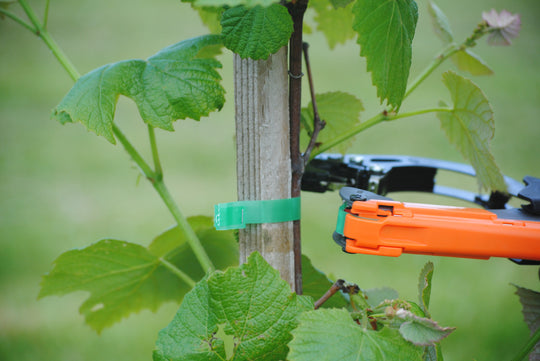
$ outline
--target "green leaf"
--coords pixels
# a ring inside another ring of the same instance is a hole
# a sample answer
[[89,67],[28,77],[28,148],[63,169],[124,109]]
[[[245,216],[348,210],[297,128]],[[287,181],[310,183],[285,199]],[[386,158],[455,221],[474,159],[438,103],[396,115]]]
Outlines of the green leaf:
[[[324,274],[313,266],[310,259],[306,256],[302,255],[303,295],[312,297],[315,301],[321,298],[330,288],[334,282],[330,281]],[[324,303],[321,307],[326,308],[345,308],[349,306],[349,304],[347,300],[341,292],[338,292]]]
[[446,337],[456,329],[452,327],[441,327],[434,321],[428,318],[420,317],[412,313],[412,312],[401,309],[397,311],[396,316],[405,321],[400,325],[399,330],[400,334],[407,340],[416,345],[423,346],[430,346]]
[[351,10],[353,5],[350,1],[337,3],[326,0],[312,0],[308,3],[315,11],[314,21],[317,23],[317,29],[323,33],[327,40],[329,46],[332,50],[337,44],[342,44],[349,40],[354,38],[356,34],[352,28],[353,20],[353,15]]
[[132,243],[110,239],[106,239],[80,250],[72,250],[64,253],[57,258],[53,270],[43,277],[39,298],[51,295],[62,295],[77,291],[87,291],[91,294],[80,307],[79,312],[84,315],[87,323],[98,332],[132,313],[145,309],[156,310],[162,302],[181,299],[183,294],[191,288],[174,275],[161,264],[160,260],[149,252],[145,247]]
[[222,15],[224,11],[222,8],[208,7],[199,7],[192,5],[192,8],[198,12],[202,22],[209,29],[212,34],[221,34],[222,28],[220,22]]
[[429,318],[430,317],[429,310],[428,312],[429,307],[431,292],[431,283],[433,275],[434,267],[433,262],[427,262],[424,266],[420,273],[419,277],[418,290],[418,295],[420,306],[425,315]]
[[377,88],[377,95],[381,99],[381,103],[386,99],[389,105],[399,108],[404,97],[411,64],[412,52],[412,45],[418,17],[418,11],[416,3],[412,0],[358,0],[353,8],[354,18],[353,28],[359,35],[357,40],[361,47],[360,55],[367,58],[367,70],[372,73],[372,82]]
[[[319,135],[317,141],[323,144],[332,140],[356,125],[360,122],[360,114],[364,109],[362,102],[353,95],[344,92],[336,91],[316,95],[317,105],[320,118],[326,122],[326,125]],[[311,101],[308,106],[302,109],[303,124],[313,124],[313,110]],[[311,128],[304,128],[308,134],[304,134],[302,138],[303,145],[307,146],[311,132]],[[344,153],[350,144],[350,142],[340,144],[336,149]]]
[[363,294],[367,297],[366,299],[368,303],[371,307],[375,307],[387,300],[396,300],[399,296],[397,291],[391,288],[387,287],[380,288],[375,288],[364,290],[362,290]]
[[346,310],[340,309],[325,309],[303,313],[300,317],[300,322],[297,328],[292,331],[293,339],[289,344],[290,350],[288,360],[293,361],[310,361],[314,360],[323,361],[351,361],[372,360],[413,361],[422,359],[423,349],[412,344],[403,339],[397,330],[385,327],[380,331],[375,331],[363,328],[354,321]]
[[450,58],[460,71],[464,71],[476,76],[491,75],[495,72],[477,55],[468,49],[466,49],[458,52]]
[[[78,310],[85,316],[86,323],[98,332],[133,313],[144,309],[157,310],[162,303],[169,301],[180,302],[191,286],[181,279],[167,268],[163,261],[171,263],[195,280],[202,278],[204,274],[193,253],[187,245],[183,234],[176,228],[172,228],[156,238],[148,248],[132,243],[110,239],[103,240],[82,249],[72,250],[64,253],[57,258],[51,271],[43,277],[39,298],[52,295],[63,295],[78,291],[86,291],[90,294]],[[223,268],[237,263],[238,255],[233,232],[218,232],[213,229],[212,219],[208,217],[193,217],[188,219],[216,267]]]
[[208,283],[206,277],[196,285],[191,291],[187,293],[176,315],[171,323],[164,329],[159,332],[158,338],[153,356],[153,360],[205,360],[212,361],[223,360],[226,355],[225,345],[222,339],[215,337],[219,329],[220,321],[214,313],[212,309],[212,300]]
[[287,344],[291,338],[290,332],[297,324],[297,317],[300,313],[313,307],[309,298],[292,293],[287,283],[280,278],[279,273],[270,266],[257,252],[248,257],[248,262],[237,268],[231,268],[224,273],[217,272],[200,282],[185,298],[172,322],[159,333],[153,360],[225,360],[225,349],[223,341],[219,336],[220,328],[228,335],[233,337],[234,345],[230,359],[237,360],[274,360],[285,359],[287,352]]
[[422,317],[427,317],[426,313],[424,311],[417,303],[410,301],[403,301],[407,307],[404,307],[404,308],[412,313],[417,316]]
[[[540,326],[540,292],[538,292],[528,289],[514,285],[516,288],[516,293],[519,297],[525,322],[529,328],[531,336],[537,331]],[[537,343],[535,347],[532,350],[529,355],[529,360],[536,360],[540,359],[540,343]]]
[[435,34],[446,44],[453,42],[453,34],[448,20],[446,16],[443,12],[434,2],[430,0],[428,3],[428,12],[430,16]]
[[470,161],[475,170],[480,188],[502,191],[506,190],[504,179],[494,160],[489,148],[489,142],[494,136],[494,122],[492,108],[484,94],[473,82],[451,71],[443,73],[443,82],[450,92],[454,107],[449,112],[438,112],[437,115],[445,132],[451,143],[455,145],[464,157]]
[[251,8],[259,5],[263,7],[267,7],[273,4],[279,3],[279,0],[195,0],[194,3],[198,6],[204,6],[221,7],[225,6],[229,7],[244,6],[248,8]]
[[251,8],[240,6],[228,9],[223,14],[221,22],[222,28],[223,42],[226,47],[243,58],[249,58],[257,60],[262,59],[267,59],[270,54],[276,53],[279,49],[288,44],[288,42],[293,30],[293,23],[288,11],[284,6],[278,4],[274,4],[267,7],[263,7],[259,5]]
[[213,111],[222,107],[224,103],[224,90],[218,82],[222,79],[215,69],[222,66],[216,59],[197,58],[199,51],[205,47],[222,43],[219,35],[208,35],[183,41],[162,50],[147,60],[128,60],[103,66],[81,77],[55,109],[52,116],[63,124],[69,122],[81,122],[90,130],[114,143],[113,122],[118,95],[124,95],[132,99],[137,105],[142,119],[150,125],[167,130],[173,130],[172,122],[177,119],[191,118],[197,120]]

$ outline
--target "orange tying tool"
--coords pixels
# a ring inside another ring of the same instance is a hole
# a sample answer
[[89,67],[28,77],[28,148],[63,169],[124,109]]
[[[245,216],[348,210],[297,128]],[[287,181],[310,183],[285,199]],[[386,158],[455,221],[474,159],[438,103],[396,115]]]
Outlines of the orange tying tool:
[[495,212],[479,209],[429,205],[424,204],[404,203],[380,199],[353,201],[352,206],[344,208],[345,215],[341,234],[345,239],[344,251],[351,253],[357,253],[390,256],[396,257],[404,253],[486,259],[493,257],[501,257],[532,260],[540,260],[540,222],[518,219],[509,219],[499,218]]
[[[309,163],[302,181],[302,190],[322,193],[340,187],[340,195],[344,202],[340,209],[334,239],[346,252],[398,257],[404,253],[486,259],[493,257],[506,257],[519,264],[540,264],[540,178],[525,176],[522,183],[508,177],[504,177],[507,188],[504,192],[493,191],[489,194],[477,194],[466,190],[437,185],[436,176],[439,169],[475,177],[476,171],[469,165],[428,158],[394,155],[320,154]],[[480,205],[485,209],[453,207],[424,204],[402,203],[386,197],[385,194],[402,191],[427,192],[465,200]],[[507,204],[512,196],[528,202],[515,209]]]

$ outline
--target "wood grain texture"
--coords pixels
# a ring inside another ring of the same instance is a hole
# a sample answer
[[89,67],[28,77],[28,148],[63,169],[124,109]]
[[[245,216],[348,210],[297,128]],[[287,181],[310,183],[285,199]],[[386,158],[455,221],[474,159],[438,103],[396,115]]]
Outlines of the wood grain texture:
[[[277,53],[264,60],[241,59],[237,54],[234,59],[235,84],[236,134],[238,194],[238,200],[263,200],[291,198],[291,176],[289,140],[288,77],[287,60],[287,50],[285,46]],[[258,251],[274,268],[278,269],[283,279],[293,287],[294,283],[293,229],[292,222],[252,225],[239,232],[240,252],[240,263],[244,263],[252,252]]]

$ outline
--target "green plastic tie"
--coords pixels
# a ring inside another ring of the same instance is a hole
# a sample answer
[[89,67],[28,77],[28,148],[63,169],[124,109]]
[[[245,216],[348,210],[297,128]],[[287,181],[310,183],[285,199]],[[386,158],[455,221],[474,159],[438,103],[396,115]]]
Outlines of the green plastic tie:
[[272,200],[252,200],[224,203],[215,205],[214,220],[214,225],[217,230],[244,229],[247,224],[275,223],[299,220],[301,213],[301,206],[300,197],[293,198]]

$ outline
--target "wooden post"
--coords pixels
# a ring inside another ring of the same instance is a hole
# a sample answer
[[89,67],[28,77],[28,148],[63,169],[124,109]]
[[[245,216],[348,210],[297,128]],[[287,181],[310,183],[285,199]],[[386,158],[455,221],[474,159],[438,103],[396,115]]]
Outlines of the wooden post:
[[[285,46],[277,53],[270,56],[268,60],[241,59],[238,55],[234,55],[237,165],[237,187],[239,200],[263,200],[291,198],[291,174],[289,122],[287,49]],[[244,263],[252,252],[257,251],[275,268],[280,272],[282,278],[289,283],[294,291],[293,222],[250,225],[239,232],[240,254],[240,263]]]

